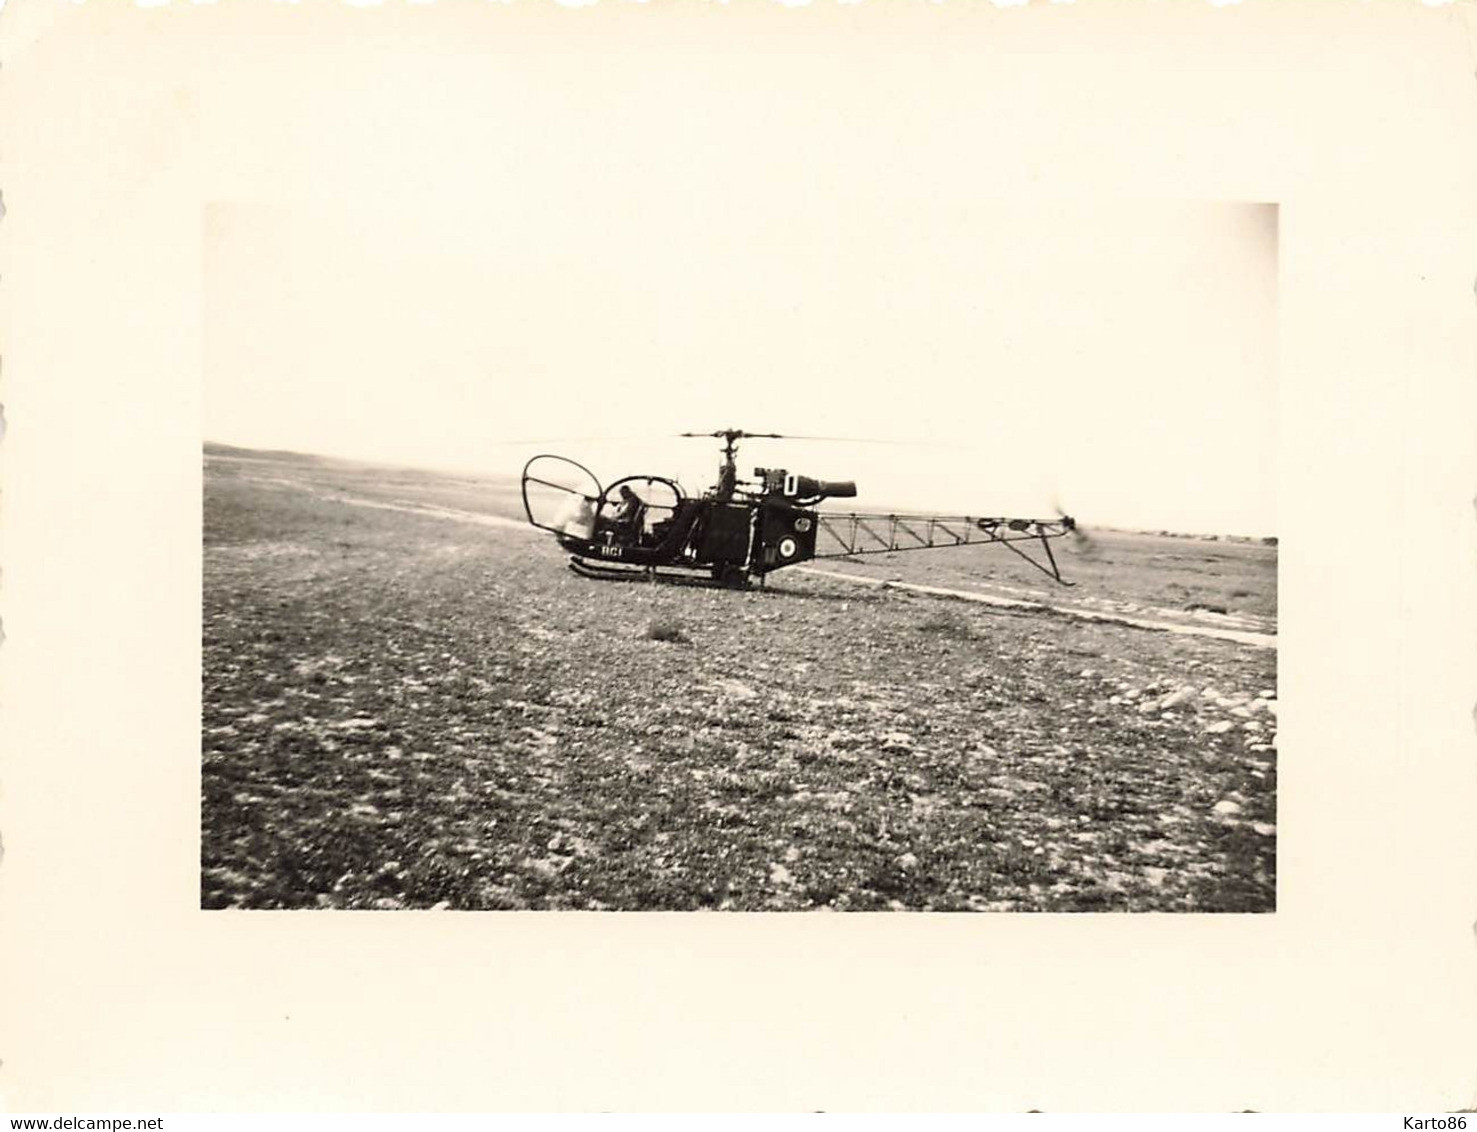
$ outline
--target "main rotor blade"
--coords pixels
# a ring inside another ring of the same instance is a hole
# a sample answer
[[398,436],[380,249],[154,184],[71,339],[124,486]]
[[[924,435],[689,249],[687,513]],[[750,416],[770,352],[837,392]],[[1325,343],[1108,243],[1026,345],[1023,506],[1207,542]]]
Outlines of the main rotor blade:
[[913,441],[872,438],[821,436],[787,434],[781,438],[806,441],[890,445],[909,446],[917,446],[929,443],[922,441]]
[[763,433],[734,430],[704,433],[686,432],[675,434],[680,437],[691,438],[746,439],[765,438],[828,442],[915,446],[930,443],[922,441],[890,440],[891,439]]
[[526,439],[509,439],[486,441],[490,446],[526,446],[552,444],[649,442],[652,438],[648,436],[597,436],[567,437],[549,437]]

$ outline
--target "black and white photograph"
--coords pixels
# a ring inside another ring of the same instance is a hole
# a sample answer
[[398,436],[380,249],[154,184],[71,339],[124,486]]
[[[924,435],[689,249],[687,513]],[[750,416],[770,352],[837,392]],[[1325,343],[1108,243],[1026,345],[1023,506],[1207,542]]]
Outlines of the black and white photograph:
[[805,195],[747,154],[629,158],[634,140],[614,123],[582,157],[601,190],[567,189],[557,131],[588,128],[584,112],[545,119],[551,136],[508,180],[463,186],[478,206],[386,218],[221,205],[207,211],[201,903],[205,908],[1055,912],[1271,912],[1276,908],[1277,657],[1276,410],[1277,205],[1245,202],[991,200],[963,190],[951,146],[917,142],[937,197],[921,208],[899,184],[842,181]]

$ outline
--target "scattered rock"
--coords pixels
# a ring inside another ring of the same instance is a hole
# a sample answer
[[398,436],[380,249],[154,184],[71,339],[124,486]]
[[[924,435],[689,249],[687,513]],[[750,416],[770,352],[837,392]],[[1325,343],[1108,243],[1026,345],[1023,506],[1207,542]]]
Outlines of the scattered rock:
[[1234,728],[1235,724],[1229,720],[1221,720],[1209,725],[1204,729],[1207,734],[1223,734],[1230,731]]
[[534,875],[547,879],[554,879],[562,870],[561,866],[567,864],[568,860],[558,863],[546,858],[526,858],[523,863],[525,868]]
[[1194,696],[1195,690],[1190,687],[1183,687],[1165,696],[1159,703],[1159,709],[1168,710],[1186,702]]
[[1228,800],[1222,800],[1213,807],[1213,812],[1219,815],[1226,816],[1235,816],[1240,814],[1243,808],[1239,803]]

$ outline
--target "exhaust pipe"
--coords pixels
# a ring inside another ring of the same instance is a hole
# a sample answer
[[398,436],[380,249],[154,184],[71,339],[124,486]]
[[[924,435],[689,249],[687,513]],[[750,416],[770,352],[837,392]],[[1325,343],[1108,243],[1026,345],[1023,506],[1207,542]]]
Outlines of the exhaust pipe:
[[794,476],[795,491],[786,493],[802,498],[814,498],[818,500],[826,498],[852,498],[856,496],[857,490],[854,481],[823,481],[804,476]]

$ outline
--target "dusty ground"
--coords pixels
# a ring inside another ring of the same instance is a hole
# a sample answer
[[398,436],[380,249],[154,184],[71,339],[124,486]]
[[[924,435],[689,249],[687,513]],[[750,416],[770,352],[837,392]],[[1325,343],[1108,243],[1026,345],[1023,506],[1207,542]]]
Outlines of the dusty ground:
[[[1060,612],[995,608],[784,571],[761,593],[591,582],[569,574],[553,541],[497,520],[517,509],[509,484],[222,450],[206,459],[202,903],[207,907],[1271,911],[1275,897],[1275,649],[1077,618]],[[1275,547],[1112,534],[1094,540],[1091,558],[1064,547],[1064,571],[1082,582],[1065,604],[1100,611],[1127,606],[1162,621],[1236,623],[1275,631]],[[824,564],[841,571],[1057,599],[991,547]]]

